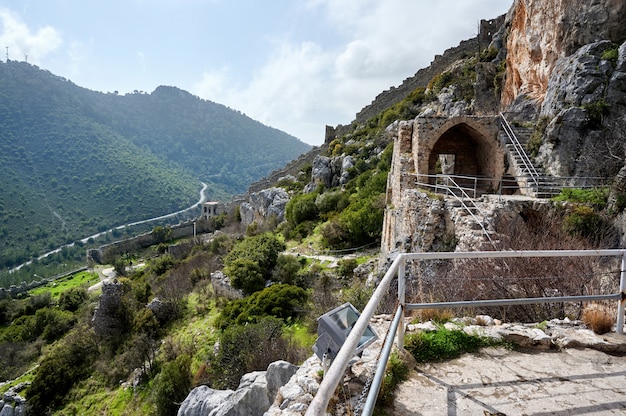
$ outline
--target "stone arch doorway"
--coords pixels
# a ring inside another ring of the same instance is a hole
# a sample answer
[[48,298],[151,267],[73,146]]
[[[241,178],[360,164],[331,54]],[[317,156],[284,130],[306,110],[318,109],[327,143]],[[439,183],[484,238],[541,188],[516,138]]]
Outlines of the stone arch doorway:
[[479,161],[480,143],[479,133],[467,125],[463,123],[454,126],[442,134],[435,144],[430,154],[428,171],[430,175],[439,174],[445,174],[465,176],[485,176]]
[[469,178],[459,180],[463,186],[469,185],[474,186],[475,178],[481,178],[479,186],[482,192],[496,191],[504,170],[504,152],[498,140],[498,127],[495,117],[481,117],[461,116],[447,119],[428,119],[416,120],[417,128],[414,132],[414,139],[418,139],[415,148],[418,174],[427,174],[430,178],[428,183],[434,184],[436,180],[433,175],[442,174],[459,176]]

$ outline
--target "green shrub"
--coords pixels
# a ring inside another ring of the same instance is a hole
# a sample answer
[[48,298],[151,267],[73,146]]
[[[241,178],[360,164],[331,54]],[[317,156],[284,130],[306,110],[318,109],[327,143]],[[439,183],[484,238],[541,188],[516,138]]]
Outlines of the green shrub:
[[602,209],[606,207],[610,190],[607,186],[603,188],[583,189],[569,188],[565,188],[561,190],[560,194],[553,198],[553,200],[558,201],[576,202],[577,203],[588,204],[598,209]]
[[93,362],[96,358],[98,349],[94,338],[89,330],[85,328],[74,331],[53,348],[43,359],[35,371],[32,383],[26,392],[26,396],[30,410],[30,414],[46,414],[63,403],[63,399],[75,383],[89,376],[91,372]]
[[280,240],[277,235],[270,233],[265,233],[255,236],[249,236],[236,243],[228,254],[224,259],[225,266],[229,266],[234,261],[238,259],[246,259],[257,263],[265,280],[269,279],[274,268],[279,254],[286,249],[285,243]]
[[344,259],[339,261],[338,266],[338,271],[340,276],[344,278],[348,278],[353,277],[354,271],[354,270],[358,265],[356,259]]
[[299,287],[285,284],[275,284],[242,299],[238,299],[230,302],[225,306],[216,322],[217,327],[223,329],[234,324],[244,324],[258,321],[262,318],[269,316],[281,319],[286,322],[296,319],[304,315],[307,298],[307,292],[303,289]]
[[231,262],[226,266],[224,268],[224,273],[230,278],[231,284],[235,289],[240,289],[245,295],[249,295],[264,288],[265,284],[265,278],[258,263],[252,260],[244,258],[238,258]]
[[610,109],[610,104],[603,99],[590,103],[584,105],[583,108],[587,114],[587,126],[592,129],[598,129],[602,127],[602,123],[604,116],[608,114]]
[[285,208],[285,218],[291,225],[295,226],[305,221],[318,219],[318,209],[315,203],[316,198],[318,194],[316,193],[310,193],[308,194],[304,194],[293,197],[287,204]]
[[482,347],[500,345],[500,342],[492,339],[468,334],[461,330],[450,330],[440,326],[436,331],[428,332],[421,332],[413,334],[409,334],[406,339],[406,349],[411,352],[418,362],[422,362],[441,361],[458,357],[465,352],[473,352]]
[[532,133],[526,146],[526,148],[533,157],[537,156],[539,149],[541,145],[543,136],[547,127],[550,122],[550,117],[541,117],[538,121],[533,132]]
[[87,290],[83,288],[78,287],[74,287],[64,291],[60,293],[58,304],[59,308],[69,311],[74,312],[82,305],[87,298]]
[[154,384],[155,400],[158,416],[167,416],[176,414],[181,403],[186,397],[191,389],[191,373],[190,371],[191,359],[188,355],[184,354],[179,356],[173,361],[163,364],[161,371],[155,379]]
[[291,285],[295,284],[299,272],[306,263],[306,258],[302,257],[298,257],[291,255],[280,254],[278,257],[276,266],[271,280],[278,282]]
[[402,360],[395,350],[390,356],[385,369],[385,372],[378,397],[377,406],[389,404],[392,402],[396,388],[400,384],[408,379],[409,372],[409,368]]
[[340,190],[338,191],[329,191],[319,195],[315,201],[319,213],[323,218],[327,219],[334,213],[338,213],[344,210],[350,204],[349,195],[345,192]]
[[614,47],[606,50],[602,53],[601,58],[603,60],[611,61],[611,62],[615,63],[619,57],[619,45]]
[[236,389],[241,378],[244,374],[254,371],[266,370],[269,364],[279,359],[296,362],[289,340],[283,337],[283,323],[276,318],[266,317],[256,323],[245,325],[236,325],[228,327],[220,336],[219,349],[217,353],[208,357],[209,367],[207,372],[211,387],[217,389]]
[[563,226],[565,231],[572,235],[588,238],[595,238],[600,231],[605,229],[606,224],[602,216],[596,212],[593,208],[585,205],[577,205],[565,218]]

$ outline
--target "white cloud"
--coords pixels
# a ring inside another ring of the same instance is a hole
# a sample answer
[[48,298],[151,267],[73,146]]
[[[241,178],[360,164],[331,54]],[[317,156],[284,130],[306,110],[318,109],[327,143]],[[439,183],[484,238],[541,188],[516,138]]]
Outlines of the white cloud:
[[311,122],[312,115],[323,109],[332,107],[332,103],[326,102],[329,85],[325,84],[329,78],[328,68],[332,66],[332,57],[323,51],[318,44],[311,42],[293,44],[283,40],[275,40],[275,48],[270,57],[261,68],[255,69],[252,78],[247,85],[237,86],[229,84],[231,80],[230,71],[226,67],[213,71],[205,71],[202,80],[194,86],[194,93],[204,98],[221,103],[241,111],[257,120],[285,131],[310,143],[323,141],[323,132],[316,123]]
[[8,47],[9,59],[22,60],[28,55],[28,62],[38,63],[42,61],[47,55],[57,50],[63,43],[61,35],[57,30],[50,26],[39,27],[34,33],[22,20],[18,15],[3,7],[0,11],[0,45]]

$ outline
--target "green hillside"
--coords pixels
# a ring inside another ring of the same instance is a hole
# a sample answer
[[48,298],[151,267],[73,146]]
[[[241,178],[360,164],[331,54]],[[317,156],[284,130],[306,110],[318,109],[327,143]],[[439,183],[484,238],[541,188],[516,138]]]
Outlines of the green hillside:
[[209,197],[222,200],[246,190],[249,184],[308,150],[309,146],[284,133],[266,126],[224,106],[200,99],[174,87],[159,87],[152,94],[138,93],[125,95],[105,94],[84,89],[65,79],[23,62],[0,63],[0,165],[3,171],[0,186],[0,267],[10,267],[44,251],[117,225],[161,215],[187,207],[197,201],[202,182],[209,183]]

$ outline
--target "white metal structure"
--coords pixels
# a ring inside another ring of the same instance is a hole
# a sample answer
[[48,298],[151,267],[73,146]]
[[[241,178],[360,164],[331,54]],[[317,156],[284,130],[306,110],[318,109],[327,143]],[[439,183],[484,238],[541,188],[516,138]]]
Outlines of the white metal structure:
[[[393,340],[397,332],[397,344],[399,349],[403,349],[404,339],[404,318],[405,312],[412,309],[468,307],[477,306],[494,306],[536,303],[594,301],[592,300],[618,300],[618,308],[616,330],[617,334],[623,334],[624,322],[624,309],[626,298],[626,250],[565,250],[543,251],[503,251],[455,252],[402,253],[397,255],[368,302],[330,367],[324,376],[317,393],[307,409],[306,416],[326,415],[327,406],[346,370],[349,362],[355,356],[354,352],[363,333],[369,324],[375,311],[396,275],[398,279],[398,308],[382,352],[380,361],[365,405],[361,414],[368,416],[372,414]],[[621,257],[620,282],[618,293],[600,295],[580,296],[490,300],[459,302],[448,302],[424,304],[407,304],[405,300],[405,269],[407,260],[463,259],[482,258],[532,258],[535,257]]]

